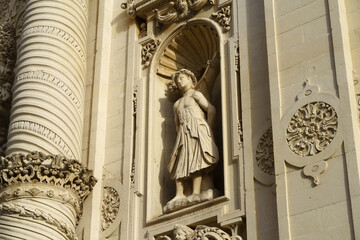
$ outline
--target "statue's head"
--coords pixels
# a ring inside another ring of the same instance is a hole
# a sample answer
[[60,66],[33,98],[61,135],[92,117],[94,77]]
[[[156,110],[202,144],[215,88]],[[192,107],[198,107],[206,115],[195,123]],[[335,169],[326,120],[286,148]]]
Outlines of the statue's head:
[[182,86],[179,85],[179,79],[184,78],[188,78],[192,84],[191,88],[194,88],[197,84],[197,80],[194,74],[189,70],[185,69],[182,69],[176,72],[172,75],[173,80],[178,88],[181,90],[182,90]]
[[175,224],[173,231],[174,239],[177,240],[186,240],[194,234],[194,230],[184,225]]

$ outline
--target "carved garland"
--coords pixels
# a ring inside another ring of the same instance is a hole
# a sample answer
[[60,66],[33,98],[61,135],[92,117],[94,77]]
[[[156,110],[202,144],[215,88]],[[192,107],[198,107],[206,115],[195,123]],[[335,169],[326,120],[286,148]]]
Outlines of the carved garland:
[[73,240],[78,239],[77,238],[73,230],[68,226],[67,226],[65,222],[61,221],[58,220],[49,214],[48,214],[44,211],[37,209],[33,209],[23,206],[17,204],[9,203],[4,203],[0,204],[0,211],[1,215],[12,215],[16,214],[23,217],[29,217],[38,220],[44,221],[49,224],[54,226],[59,230],[65,234],[70,240]]
[[256,151],[256,158],[257,164],[261,171],[270,175],[274,175],[275,173],[274,162],[273,145],[272,130],[270,127],[263,135],[260,139],[257,146]]
[[219,10],[216,12],[212,13],[212,18],[222,26],[224,30],[224,32],[227,32],[232,28],[230,27],[231,23],[231,9],[229,5],[228,7],[224,7]]
[[331,142],[334,138],[338,128],[338,117],[334,108],[327,103],[319,101],[320,102],[312,102],[305,105],[296,112],[291,119],[286,132],[286,139],[291,151],[300,156],[312,156],[317,154],[324,150]]
[[[68,159],[61,155],[46,155],[40,152],[33,152],[27,155],[21,154],[14,154],[9,156],[0,158],[0,187],[3,188],[14,184],[35,183],[42,183],[56,186],[71,190],[76,194],[80,203],[82,203],[94,187],[97,181],[90,170],[74,159]],[[51,192],[48,194],[52,195]]]

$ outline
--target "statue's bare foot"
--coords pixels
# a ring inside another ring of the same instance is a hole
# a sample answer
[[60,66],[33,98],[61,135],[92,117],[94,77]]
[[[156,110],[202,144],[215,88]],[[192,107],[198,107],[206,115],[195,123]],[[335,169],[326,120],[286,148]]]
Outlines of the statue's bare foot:
[[163,209],[163,210],[165,213],[175,211],[175,210],[183,208],[187,206],[188,202],[187,198],[183,195],[177,195],[171,200],[167,203]]
[[186,199],[185,195],[177,195],[166,204],[170,204],[180,200]]

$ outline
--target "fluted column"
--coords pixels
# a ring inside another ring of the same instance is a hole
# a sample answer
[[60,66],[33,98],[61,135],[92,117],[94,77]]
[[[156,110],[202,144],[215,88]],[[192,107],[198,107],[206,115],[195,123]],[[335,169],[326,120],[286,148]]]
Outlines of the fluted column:
[[35,150],[50,154],[62,154],[69,158],[79,159],[81,152],[81,141],[83,125],[83,107],[85,87],[85,78],[86,56],[85,52],[87,28],[87,0],[28,0],[25,9],[23,27],[19,46],[15,80],[13,88],[13,97],[6,155],[10,155],[14,153],[28,153]]

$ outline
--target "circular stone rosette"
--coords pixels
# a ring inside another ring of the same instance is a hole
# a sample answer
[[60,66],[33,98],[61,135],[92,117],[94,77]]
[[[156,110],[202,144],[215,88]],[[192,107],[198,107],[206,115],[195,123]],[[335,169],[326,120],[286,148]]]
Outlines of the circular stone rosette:
[[286,140],[291,151],[297,155],[304,157],[309,157],[314,156],[325,150],[333,140],[338,130],[338,116],[334,108],[330,104],[320,101],[315,101],[304,105],[300,108],[297,111],[292,117],[288,125],[286,132]]

